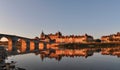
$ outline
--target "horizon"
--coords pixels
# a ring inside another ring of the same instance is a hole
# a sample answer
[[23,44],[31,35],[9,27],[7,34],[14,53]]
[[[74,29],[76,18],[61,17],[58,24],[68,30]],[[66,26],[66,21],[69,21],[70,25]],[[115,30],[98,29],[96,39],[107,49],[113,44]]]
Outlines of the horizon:
[[[100,39],[102,37],[101,35],[100,38],[96,38],[92,35],[87,33],[83,34],[72,34],[66,35],[60,31],[58,31],[54,33],[46,33],[43,31],[37,36],[33,37],[33,38],[38,37],[40,38],[40,36],[42,32],[46,35],[50,34],[54,34],[58,32],[61,32],[63,36],[68,36],[72,35],[76,36],[74,35],[80,36],[78,35],[82,36],[86,34],[91,36],[95,39]],[[11,34],[5,34],[8,35],[13,35],[22,37],[29,38],[31,37],[28,37],[27,37],[19,35]],[[112,34],[107,34],[109,35],[103,35],[103,36],[107,36],[112,35]],[[119,33],[118,32],[114,33],[113,34],[115,34]],[[4,39],[3,40],[8,38],[3,37]],[[0,33],[0,34],[4,34],[5,33]],[[32,39],[32,38],[31,38],[31,39]]]
[[45,34],[54,33],[55,33],[58,31],[62,32],[63,35],[73,35],[71,34],[78,35],[83,35],[87,33],[89,35],[93,36],[95,39],[100,38],[105,35],[115,34],[118,32],[120,32],[120,27],[119,29],[120,23],[119,19],[120,17],[120,8],[119,10],[120,3],[119,5],[120,1],[118,0],[95,0],[90,0],[92,1],[86,0],[74,0],[76,1],[68,0],[50,0],[52,1],[46,0],[35,0],[37,1],[29,0],[13,0],[9,1],[5,0],[1,0],[0,3],[0,33],[5,34],[16,35],[31,38],[33,38],[37,36],[39,37],[39,36],[42,31],[43,30]]

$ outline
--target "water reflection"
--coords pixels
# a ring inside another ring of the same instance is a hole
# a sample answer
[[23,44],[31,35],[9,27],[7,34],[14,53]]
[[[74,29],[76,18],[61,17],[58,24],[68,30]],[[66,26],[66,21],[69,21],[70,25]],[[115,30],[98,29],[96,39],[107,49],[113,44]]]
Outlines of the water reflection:
[[88,48],[74,49],[59,49],[51,51],[50,50],[46,51],[44,51],[40,52],[40,56],[43,61],[45,57],[46,59],[47,57],[50,58],[54,58],[59,61],[63,58],[61,57],[72,57],[70,58],[79,57],[83,57],[87,58],[91,56],[93,56],[93,54],[97,52],[100,53],[102,54],[100,55],[110,55],[120,57],[120,47],[109,47],[103,48],[104,47],[100,48]]
[[[8,53],[9,55],[10,56],[15,55],[19,55],[33,53],[36,55],[39,55],[40,53],[40,57],[43,61],[45,57],[46,58],[54,58],[59,61],[63,58],[61,57],[72,57],[70,58],[79,57],[83,57],[87,58],[94,55],[94,53],[97,53],[95,52],[100,53],[102,54],[100,55],[110,55],[120,57],[120,46],[115,46],[117,47],[101,47],[87,48],[72,49],[60,49],[62,48],[58,49],[54,49],[42,50],[41,51],[39,50],[30,51],[26,51],[24,49],[22,50],[22,49],[19,51],[12,51]],[[24,50],[24,53],[23,51]]]
[[[63,65],[67,64],[64,62],[67,60],[72,60],[69,58],[73,58],[73,60],[80,60],[82,62],[78,62],[78,64],[83,65],[84,65],[84,61],[88,64],[84,66],[83,67],[87,67],[87,66],[90,67],[90,65],[96,63],[101,63],[99,64],[98,65],[98,66],[96,64],[97,67],[100,65],[104,63],[105,62],[101,62],[99,61],[101,58],[101,61],[110,60],[107,65],[109,65],[110,62],[111,64],[112,59],[111,61],[111,57],[106,56],[109,58],[105,59],[98,56],[104,55],[105,56],[107,55],[115,57],[117,56],[119,59],[120,55],[120,46],[106,47],[102,47],[102,46],[100,47],[94,47],[88,48],[90,47],[85,48],[81,47],[83,48],[71,49],[60,48],[54,49],[38,50],[31,51],[27,50],[29,51],[26,50],[25,52],[24,48],[20,49],[20,52],[16,51],[9,51],[8,53],[8,57],[16,56],[15,57],[17,58],[13,58],[17,60],[18,58],[18,65],[21,62],[25,62],[26,60],[29,62],[28,64],[24,63],[24,65],[31,65],[25,68],[28,68],[28,70],[34,70],[34,69],[37,70],[41,69],[43,68],[41,67],[45,67],[43,69],[47,70],[50,70],[55,69],[50,67],[52,66],[51,65],[56,65],[55,64],[58,66],[54,68],[56,69],[57,68],[58,68],[60,69],[57,70],[64,69]],[[69,68],[74,68],[70,70],[74,70],[75,67],[77,67],[77,70],[82,69],[82,67],[80,67],[78,66],[80,65],[75,66],[77,65],[73,65],[75,64],[74,61],[70,62],[70,64],[67,65],[72,66],[74,66]],[[56,64],[53,60],[54,59],[55,61],[59,61],[60,63],[61,64]],[[50,66],[48,63],[47,65],[48,62],[47,61],[52,61],[53,63],[52,62]],[[45,65],[46,66],[48,66],[52,69],[46,69]],[[114,66],[114,67],[110,70],[115,69],[113,68],[117,66],[115,65],[115,66],[113,65],[111,65],[111,67]],[[105,66],[102,66],[107,68],[103,69],[102,70],[110,69]],[[88,69],[87,68],[83,68],[84,70],[90,70],[88,67]],[[94,68],[91,70],[95,70],[97,69],[96,67],[92,67]],[[116,70],[119,70],[119,66],[118,65]],[[23,59],[27,59],[25,60],[21,60],[21,61],[19,60],[23,58]],[[89,61],[87,61],[83,60],[83,58],[87,60]],[[23,57],[19,57],[22,55],[24,55]],[[36,60],[36,58],[38,58],[39,56],[39,59]],[[100,53],[98,54],[96,56],[96,53]],[[96,59],[100,59],[96,61],[95,61]],[[61,67],[62,66],[63,68],[60,68],[58,67]],[[31,66],[33,69],[30,69]],[[30,54],[30,55],[28,55],[26,54]],[[90,58],[91,56],[92,58],[92,59]],[[43,61],[41,62],[38,61]],[[24,49],[24,53],[23,51]],[[29,53],[33,53],[31,54]],[[19,56],[17,55],[21,55]],[[47,60],[46,62],[46,58]],[[120,63],[118,60],[119,63],[118,64]],[[42,66],[41,64],[42,62]],[[116,63],[112,63],[114,64]],[[9,61],[9,58],[8,59]],[[29,59],[30,58],[32,59]]]

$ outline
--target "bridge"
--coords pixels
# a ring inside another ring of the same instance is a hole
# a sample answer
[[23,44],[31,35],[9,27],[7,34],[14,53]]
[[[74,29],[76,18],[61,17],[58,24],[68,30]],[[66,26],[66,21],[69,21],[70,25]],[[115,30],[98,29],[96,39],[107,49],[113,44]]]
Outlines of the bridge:
[[4,37],[8,39],[8,51],[13,51],[17,50],[17,43],[20,42],[21,44],[21,49],[25,48],[24,49],[23,51],[29,50],[33,50],[38,49],[41,47],[41,44],[43,44],[42,47],[44,44],[43,42],[40,42],[40,40],[34,39],[32,39],[24,37],[13,35],[4,34],[0,34],[0,39]]

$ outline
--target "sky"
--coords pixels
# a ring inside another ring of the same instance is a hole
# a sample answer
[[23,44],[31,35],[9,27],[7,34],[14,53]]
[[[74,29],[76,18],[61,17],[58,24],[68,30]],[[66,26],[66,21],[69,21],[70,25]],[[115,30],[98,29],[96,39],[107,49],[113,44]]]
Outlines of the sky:
[[17,35],[30,38],[33,38],[37,36],[39,37],[42,31],[47,34],[50,33],[54,33],[60,31],[64,34],[62,35],[73,35],[71,34],[80,35],[84,35],[86,32],[89,36],[90,35],[94,36],[94,38],[99,38],[104,35],[114,34],[115,33],[120,31],[120,0],[0,0],[0,33],[5,34]]

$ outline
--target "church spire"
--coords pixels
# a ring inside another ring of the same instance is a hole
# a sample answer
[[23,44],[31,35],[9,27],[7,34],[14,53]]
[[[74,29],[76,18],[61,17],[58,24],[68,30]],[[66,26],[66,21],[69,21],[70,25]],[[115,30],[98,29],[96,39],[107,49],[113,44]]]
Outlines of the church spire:
[[43,38],[45,35],[43,31],[43,29],[40,37],[41,38]]

